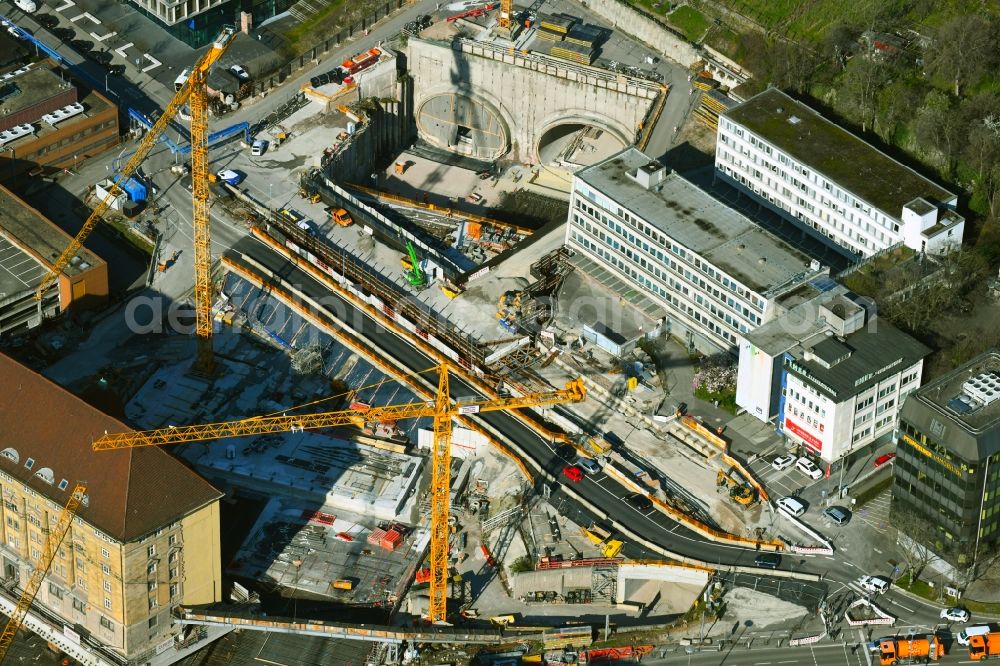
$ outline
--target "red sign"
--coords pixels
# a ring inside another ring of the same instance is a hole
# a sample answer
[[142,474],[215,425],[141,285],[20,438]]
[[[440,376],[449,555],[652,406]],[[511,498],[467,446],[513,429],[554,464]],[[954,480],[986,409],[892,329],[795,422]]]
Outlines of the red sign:
[[813,450],[817,453],[821,453],[822,447],[822,443],[820,439],[809,433],[786,417],[785,422],[785,428],[803,440],[807,447]]

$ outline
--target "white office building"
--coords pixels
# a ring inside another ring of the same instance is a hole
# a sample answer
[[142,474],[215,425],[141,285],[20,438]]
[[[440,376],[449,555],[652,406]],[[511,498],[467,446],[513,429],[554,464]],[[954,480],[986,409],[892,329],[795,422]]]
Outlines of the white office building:
[[667,332],[706,353],[735,350],[739,336],[752,330],[796,304],[801,285],[820,278],[829,281],[827,269],[678,175],[634,148],[629,149],[575,173],[566,242],[577,254],[576,261],[583,271],[607,282],[613,279],[623,292],[639,290],[654,307]]
[[759,420],[773,421],[789,442],[829,463],[878,440],[890,441],[903,398],[920,385],[923,359],[931,350],[867,310],[864,303],[852,302],[845,287],[835,284],[781,316],[740,338],[737,404]]
[[964,219],[955,212],[956,196],[780,91],[772,87],[725,112],[719,119],[716,153],[716,174],[819,237],[824,236],[855,255],[868,256],[899,243],[918,251],[941,253],[960,248],[964,231]]

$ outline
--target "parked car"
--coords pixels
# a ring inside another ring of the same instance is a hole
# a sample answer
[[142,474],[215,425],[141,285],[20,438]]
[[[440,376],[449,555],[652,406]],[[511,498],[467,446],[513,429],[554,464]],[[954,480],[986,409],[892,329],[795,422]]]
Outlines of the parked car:
[[786,469],[795,463],[796,459],[795,455],[788,453],[790,454],[779,455],[772,460],[772,468],[779,471]]
[[245,177],[245,175],[239,172],[227,169],[224,169],[216,173],[218,179],[221,181],[231,185],[238,185]]
[[795,464],[797,469],[807,476],[814,480],[820,479],[823,475],[822,470],[808,458],[803,456],[803,457],[798,458]]
[[573,462],[577,455],[576,449],[571,444],[563,444],[556,448],[555,452],[557,457],[567,462],[573,463]]
[[878,468],[894,460],[897,454],[893,453],[888,453],[880,456],[875,459],[874,463],[874,467]]
[[797,498],[788,496],[778,499],[776,503],[779,508],[782,509],[794,517],[798,517],[802,515],[806,512],[807,508],[805,504]]
[[868,576],[866,575],[859,578],[857,582],[861,589],[871,594],[881,594],[885,592],[889,589],[890,585],[889,579],[883,576]]
[[250,75],[244,68],[239,65],[231,65],[228,71],[238,78],[241,82],[245,82],[250,80]]
[[585,470],[590,474],[597,474],[602,470],[601,465],[595,460],[591,458],[580,457],[576,462],[576,464]]
[[823,511],[823,515],[825,516],[838,525],[843,525],[848,523],[852,516],[851,512],[843,506],[830,506]]
[[262,156],[266,151],[268,146],[268,142],[266,140],[256,139],[252,142],[251,151],[251,156]]
[[754,562],[756,566],[764,568],[777,569],[780,565],[782,560],[781,555],[774,553],[760,553],[755,557]]
[[624,498],[626,502],[634,508],[640,511],[648,511],[653,508],[653,504],[647,496],[639,493],[633,493],[628,495]]
[[967,623],[971,620],[971,614],[967,609],[959,607],[953,607],[951,608],[942,609],[940,613],[940,618],[950,622]]
[[577,483],[583,479],[584,475],[583,470],[579,466],[571,465],[563,468],[563,475],[571,481]]
[[102,65],[109,65],[113,58],[113,54],[106,51],[93,50],[86,53],[84,56]]

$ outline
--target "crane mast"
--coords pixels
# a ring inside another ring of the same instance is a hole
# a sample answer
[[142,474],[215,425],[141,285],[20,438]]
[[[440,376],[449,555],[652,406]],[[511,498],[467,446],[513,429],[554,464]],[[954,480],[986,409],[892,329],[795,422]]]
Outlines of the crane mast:
[[196,356],[194,369],[197,373],[207,376],[213,374],[215,366],[212,342],[212,328],[211,311],[212,297],[210,219],[208,196],[208,181],[207,112],[206,85],[207,70],[196,70],[192,73],[190,102],[191,114],[191,161],[193,204],[193,234],[195,277],[194,295],[196,314]]
[[61,544],[68,532],[77,511],[84,498],[87,486],[82,482],[76,484],[55,525],[51,530],[45,542],[41,558],[35,563],[34,568],[13,612],[0,635],[0,663],[2,663],[39,590],[51,566]]
[[445,621],[447,616],[447,595],[450,495],[450,476],[452,421],[448,371],[445,367],[439,373],[439,383],[435,406],[434,435],[431,465],[431,533],[429,562],[430,576],[428,617],[432,623]]
[[572,380],[561,390],[531,393],[518,397],[478,400],[474,399],[452,400],[450,393],[448,365],[441,365],[438,371],[438,389],[434,400],[373,407],[360,411],[356,409],[296,415],[278,415],[255,417],[229,422],[171,427],[145,431],[105,434],[94,441],[92,449],[96,451],[184,443],[280,432],[289,432],[356,424],[359,418],[372,422],[386,422],[412,418],[434,417],[434,441],[431,458],[431,537],[429,561],[431,570],[429,615],[432,622],[446,621],[450,500],[450,476],[452,419],[457,416],[483,412],[507,410],[583,401],[587,394],[581,379]]
[[187,102],[191,105],[191,146],[195,272],[195,291],[197,354],[193,370],[202,374],[211,374],[213,368],[211,305],[212,299],[210,235],[210,224],[208,198],[207,107],[206,79],[212,66],[227,50],[235,35],[235,27],[225,27],[211,47],[195,64],[187,81],[169,102],[163,112],[141,140],[136,150],[121,171],[109,194],[99,202],[70,243],[52,265],[52,269],[42,277],[34,295],[36,301],[41,300],[46,290],[54,283],[80,250],[84,243],[122,189],[118,184],[133,175],[148,155],[165,129]]

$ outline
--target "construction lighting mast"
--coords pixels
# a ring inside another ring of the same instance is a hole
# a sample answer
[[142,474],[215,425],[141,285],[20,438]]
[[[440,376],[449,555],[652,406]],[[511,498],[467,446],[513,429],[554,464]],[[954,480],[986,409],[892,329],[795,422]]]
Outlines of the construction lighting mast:
[[190,101],[192,115],[191,126],[192,183],[194,210],[193,219],[196,279],[195,292],[196,318],[196,334],[199,348],[194,370],[207,374],[213,370],[211,306],[211,266],[208,203],[207,112],[207,97],[205,83],[209,70],[228,48],[236,32],[234,27],[225,27],[208,51],[196,63],[187,81],[166,106],[163,112],[141,140],[138,147],[119,174],[108,195],[100,201],[69,245],[55,261],[50,272],[43,276],[33,298],[38,301],[81,249],[85,241],[114,201],[122,192],[120,183],[133,175],[157,142],[162,133],[184,105]]
[[86,488],[85,483],[77,483],[62,511],[55,526],[51,529],[45,543],[41,558],[37,561],[21,596],[0,636],[0,664],[4,661],[6,654],[26,616],[50,568],[62,542],[68,532],[77,511],[85,496]]
[[439,385],[435,400],[369,408],[363,411],[349,410],[297,415],[266,416],[219,423],[171,427],[155,430],[105,434],[94,441],[92,450],[101,451],[146,446],[184,443],[280,432],[298,431],[356,424],[360,417],[369,422],[387,422],[413,418],[434,417],[434,442],[431,465],[431,497],[430,602],[429,615],[432,622],[446,621],[448,542],[449,537],[451,437],[452,419],[457,416],[485,412],[544,406],[585,400],[586,392],[580,379],[569,382],[563,390],[530,393],[523,396],[488,400],[452,400],[449,391],[448,366],[439,367]]

